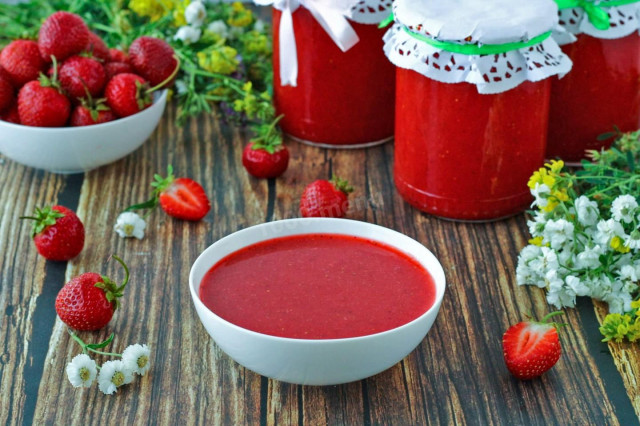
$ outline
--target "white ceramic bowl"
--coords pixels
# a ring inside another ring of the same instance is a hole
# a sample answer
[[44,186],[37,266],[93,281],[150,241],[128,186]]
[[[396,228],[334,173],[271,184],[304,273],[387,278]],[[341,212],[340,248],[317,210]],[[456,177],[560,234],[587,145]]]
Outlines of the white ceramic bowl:
[[168,91],[164,90],[155,96],[153,105],[134,115],[106,123],[89,126],[53,128],[47,128],[19,125],[0,120],[0,153],[17,162],[28,166],[57,173],[81,173],[115,161],[126,156],[142,145],[157,126],[165,108]]
[[[439,310],[445,289],[445,277],[441,265],[432,253],[418,242],[398,232],[371,223],[342,219],[320,218],[305,218],[270,222],[241,230],[219,240],[205,250],[194,263],[190,271],[189,282],[192,299],[201,321],[218,346],[238,363],[253,371],[268,377],[291,383],[309,385],[330,385],[350,382],[366,378],[385,370],[397,363],[410,353],[423,339],[431,327]],[[372,335],[350,338],[316,340],[284,338],[262,334],[239,327],[221,318],[208,309],[199,298],[199,286],[206,272],[215,264],[227,255],[251,244],[273,238],[310,233],[324,233],[352,235],[382,242],[394,247],[416,259],[434,278],[436,289],[435,302],[429,310],[415,320],[394,329]]]

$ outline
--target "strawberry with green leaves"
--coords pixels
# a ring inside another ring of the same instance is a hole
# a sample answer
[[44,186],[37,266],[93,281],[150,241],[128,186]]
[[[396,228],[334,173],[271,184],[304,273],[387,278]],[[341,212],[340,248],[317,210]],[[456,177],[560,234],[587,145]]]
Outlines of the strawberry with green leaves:
[[33,220],[32,237],[37,250],[41,255],[47,259],[57,261],[67,261],[77,256],[82,250],[84,246],[85,234],[84,227],[81,221],[73,211],[63,206],[55,205],[51,207],[36,208],[32,216],[26,216],[20,218]]
[[122,259],[114,255],[113,258],[121,264],[125,272],[125,277],[122,284],[118,286],[111,278],[92,272],[84,273],[73,278],[62,287],[55,300],[55,310],[62,321],[72,329],[89,331],[100,329],[107,325],[112,318],[115,311],[119,306],[119,298],[123,296],[123,291],[129,281],[129,269]]
[[22,124],[30,126],[43,127],[60,127],[65,126],[69,118],[71,109],[71,104],[68,98],[63,93],[57,78],[57,68],[54,61],[54,69],[52,78],[50,78],[41,73],[39,80],[31,81],[23,86],[19,91],[17,100],[19,117]]
[[561,347],[557,332],[557,328],[564,325],[548,321],[554,316],[561,314],[563,312],[554,312],[545,316],[542,321],[524,321],[510,327],[503,335],[503,354],[508,369],[517,379],[526,380],[538,377],[553,367],[561,356]]
[[304,190],[300,200],[300,211],[303,217],[332,217],[339,218],[344,217],[349,207],[348,194],[354,190],[346,180],[342,180],[334,176],[331,181],[323,180],[317,180],[309,184]]
[[105,103],[105,98],[94,100],[89,96],[81,99],[80,104],[73,109],[70,120],[70,125],[75,127],[92,125],[104,123],[111,121],[116,120],[117,116],[113,112]]
[[283,174],[287,169],[289,161],[289,152],[287,148],[280,143],[276,145],[265,145],[258,142],[251,142],[243,149],[242,160],[243,165],[249,174],[257,178],[275,178]]

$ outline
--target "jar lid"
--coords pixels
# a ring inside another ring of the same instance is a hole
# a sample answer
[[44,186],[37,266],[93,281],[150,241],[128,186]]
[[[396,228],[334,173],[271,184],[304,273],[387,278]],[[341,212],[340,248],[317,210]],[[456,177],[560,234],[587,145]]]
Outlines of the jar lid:
[[378,24],[389,16],[392,12],[392,0],[356,0],[354,4],[350,7],[349,18],[358,23],[367,24]]
[[576,41],[574,36],[583,33],[600,39],[613,39],[625,37],[640,29],[640,0],[556,0],[559,7],[559,24],[566,32],[554,32],[553,37],[561,45]]
[[571,69],[571,62],[551,36],[551,30],[558,28],[557,5],[550,0],[447,0],[395,0],[394,6],[395,25],[385,34],[385,53],[396,66],[413,70],[430,78],[447,83],[467,82],[476,85],[479,93],[489,94],[498,93],[514,88],[524,81],[538,81],[554,75],[563,75]]

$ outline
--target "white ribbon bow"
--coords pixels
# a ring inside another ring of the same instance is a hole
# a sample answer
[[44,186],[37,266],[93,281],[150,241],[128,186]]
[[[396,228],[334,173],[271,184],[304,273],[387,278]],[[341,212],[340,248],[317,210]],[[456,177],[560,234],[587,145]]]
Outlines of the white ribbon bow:
[[345,52],[358,42],[359,38],[346,17],[349,13],[348,1],[342,0],[254,0],[257,5],[272,5],[282,12],[279,28],[280,79],[283,86],[296,86],[298,72],[297,51],[292,18],[292,13],[301,5],[308,10],[341,50]]

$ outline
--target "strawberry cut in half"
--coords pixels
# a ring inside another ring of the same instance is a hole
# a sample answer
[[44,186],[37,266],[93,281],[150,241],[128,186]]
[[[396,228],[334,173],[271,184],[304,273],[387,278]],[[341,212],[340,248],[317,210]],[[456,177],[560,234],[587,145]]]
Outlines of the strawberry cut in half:
[[554,312],[545,316],[542,321],[524,321],[510,327],[503,335],[503,354],[508,370],[517,378],[523,380],[533,379],[540,376],[554,366],[561,356],[561,347],[556,329],[564,324],[549,322],[550,318],[563,312]]
[[197,221],[203,218],[210,211],[210,202],[202,186],[197,182],[189,178],[174,178],[171,165],[169,166],[167,179],[157,175],[155,177],[156,181],[152,184],[156,189],[159,204],[164,211],[171,216],[180,219],[192,221]]
[[62,321],[68,326],[74,329],[88,331],[101,329],[109,323],[115,311],[119,306],[119,298],[123,296],[123,291],[129,280],[129,269],[121,258],[115,256],[111,256],[120,263],[125,271],[125,277],[122,284],[118,286],[114,281],[107,277],[93,272],[84,273],[73,278],[62,287],[55,300],[55,310]]
[[323,180],[317,180],[309,184],[304,190],[300,200],[300,211],[303,217],[330,217],[339,218],[344,217],[347,212],[349,207],[348,194],[353,191],[353,187],[350,186],[347,181],[334,177],[331,181]]
[[33,215],[20,218],[34,220],[32,231],[32,237],[38,253],[47,259],[55,261],[67,261],[77,256],[82,250],[84,245],[85,235],[84,227],[81,221],[73,211],[63,206],[55,205],[51,207],[36,208]]

